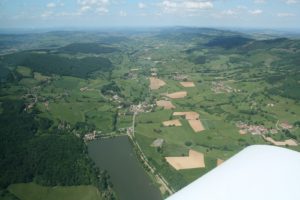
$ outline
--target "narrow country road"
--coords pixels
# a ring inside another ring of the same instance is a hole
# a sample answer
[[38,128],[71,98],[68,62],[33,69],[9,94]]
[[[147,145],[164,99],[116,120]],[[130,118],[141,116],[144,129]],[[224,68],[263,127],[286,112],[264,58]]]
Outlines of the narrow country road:
[[169,184],[163,176],[159,173],[157,171],[155,167],[151,165],[147,158],[143,152],[141,148],[135,139],[135,120],[137,113],[138,112],[134,112],[132,122],[132,130],[131,135],[129,131],[128,134],[128,136],[131,140],[133,144],[136,148],[138,152],[138,155],[143,162],[146,167],[153,173],[156,180],[160,185],[164,187],[165,191],[166,191],[170,194],[173,194],[175,191]]

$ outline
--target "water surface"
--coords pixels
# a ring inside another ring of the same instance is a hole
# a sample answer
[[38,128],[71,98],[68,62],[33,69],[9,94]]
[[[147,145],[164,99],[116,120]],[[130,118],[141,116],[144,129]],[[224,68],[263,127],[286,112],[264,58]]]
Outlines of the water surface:
[[159,190],[152,184],[149,176],[147,175],[142,166],[139,162],[127,136],[122,137],[118,137],[110,139],[96,140],[93,141],[88,144],[89,155],[100,169],[106,169],[109,173],[116,192],[120,200],[162,200]]

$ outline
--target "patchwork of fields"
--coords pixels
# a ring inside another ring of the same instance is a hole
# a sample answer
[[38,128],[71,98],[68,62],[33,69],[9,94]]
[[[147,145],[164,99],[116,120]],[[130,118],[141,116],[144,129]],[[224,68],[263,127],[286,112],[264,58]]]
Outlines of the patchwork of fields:
[[[229,37],[224,37],[224,31],[200,29],[178,30],[171,32],[136,33],[132,35],[124,34],[124,38],[102,46],[98,44],[94,46],[85,42],[81,45],[76,40],[71,44],[61,44],[59,49],[41,49],[1,56],[0,63],[1,68],[10,69],[10,75],[1,84],[0,115],[3,111],[1,102],[20,99],[25,102],[24,112],[31,113],[37,118],[43,118],[51,120],[49,130],[74,135],[82,140],[90,133],[94,133],[96,137],[111,135],[118,136],[132,131],[132,115],[136,114],[134,128],[135,139],[150,163],[175,191],[183,187],[223,162],[247,146],[254,144],[263,144],[278,145],[295,150],[300,152],[300,102],[300,75],[299,71],[300,41],[296,39],[280,39],[256,40],[254,36],[250,36],[239,33],[225,32]],[[29,199],[31,191],[42,199],[53,199],[59,195],[65,196],[63,190],[89,191],[90,197],[81,199],[100,199],[97,188],[90,186],[75,188],[46,188],[31,183],[23,185],[10,185],[7,190],[23,200]],[[237,36],[246,38],[245,44],[227,47],[228,41]],[[103,39],[102,37],[91,36],[91,43]],[[66,71],[61,65],[56,65],[56,61],[68,66]],[[44,65],[48,58],[58,60]],[[38,130],[36,135],[42,135],[44,130]],[[162,190],[163,196],[169,196],[168,192]],[[159,145],[152,145],[155,141],[159,141]],[[196,156],[190,161],[191,154]],[[149,173],[154,181],[154,174]],[[32,195],[32,199],[39,199]]]

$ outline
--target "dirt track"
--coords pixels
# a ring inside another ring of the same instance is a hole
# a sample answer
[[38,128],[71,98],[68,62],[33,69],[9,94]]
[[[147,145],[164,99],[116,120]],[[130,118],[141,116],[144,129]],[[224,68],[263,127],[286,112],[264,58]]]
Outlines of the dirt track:
[[284,141],[276,141],[272,138],[271,137],[267,137],[263,136],[263,137],[266,141],[270,142],[275,145],[278,146],[283,146],[287,145],[292,146],[298,146],[298,144],[293,139],[289,139]]

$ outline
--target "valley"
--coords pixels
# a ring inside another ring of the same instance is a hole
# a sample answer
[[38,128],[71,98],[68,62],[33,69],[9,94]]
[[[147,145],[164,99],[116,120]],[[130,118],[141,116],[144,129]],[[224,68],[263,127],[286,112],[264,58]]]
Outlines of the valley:
[[[136,164],[144,185],[138,192],[142,196],[144,190],[149,191],[149,186],[155,199],[163,199],[200,177],[247,146],[254,144],[277,145],[300,152],[300,40],[292,37],[281,38],[266,35],[263,39],[255,35],[242,32],[203,28],[174,27],[147,31],[125,31],[121,33],[85,32],[49,32],[29,43],[27,39],[1,49],[0,64],[1,77],[0,100],[1,131],[0,150],[12,155],[17,151],[11,147],[18,146],[26,150],[12,158],[8,156],[0,160],[7,165],[0,173],[4,174],[9,169],[13,170],[11,159],[20,161],[18,165],[21,172],[15,175],[14,171],[0,178],[1,187],[8,199],[9,195],[14,195],[23,200],[22,185],[13,185],[20,182],[35,188],[32,184],[42,185],[46,187],[68,187],[76,185],[91,192],[91,199],[121,199],[131,180],[125,177],[120,181],[118,173],[133,176],[122,171],[122,163],[119,158],[106,163],[111,157],[125,152],[109,154],[110,142],[129,138],[126,144],[132,148],[126,155],[130,155]],[[58,163],[57,169],[45,171],[46,165],[53,162]],[[63,173],[71,173],[70,178],[56,175],[64,167]],[[106,147],[95,148],[96,143],[100,145],[106,143]],[[46,152],[47,148],[55,152],[46,154],[36,152]],[[125,145],[120,142],[115,148],[120,148]],[[95,194],[95,187],[101,195]],[[39,195],[31,197],[38,200]],[[40,189],[38,193],[43,193],[44,189]],[[0,35],[1,41],[6,39]],[[118,185],[122,181],[123,187]]]

